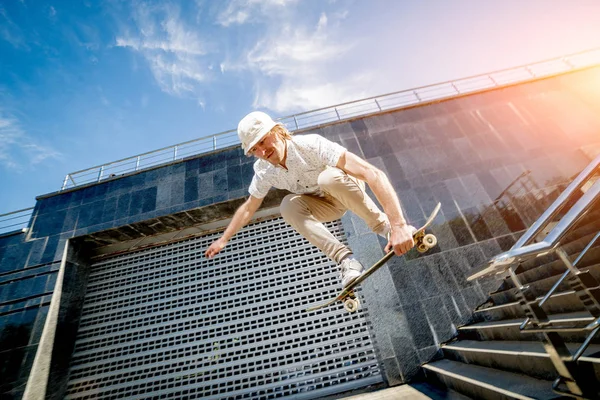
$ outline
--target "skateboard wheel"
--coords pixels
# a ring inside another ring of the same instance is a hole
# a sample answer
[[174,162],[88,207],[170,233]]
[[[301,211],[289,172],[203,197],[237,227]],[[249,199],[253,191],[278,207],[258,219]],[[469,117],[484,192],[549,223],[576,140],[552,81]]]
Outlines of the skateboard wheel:
[[346,299],[344,302],[344,308],[349,312],[355,312],[358,308],[358,301],[355,299]]
[[416,248],[419,253],[425,253],[430,248],[426,245],[421,243],[422,244],[418,244]]
[[432,234],[428,234],[423,237],[423,244],[430,248],[435,246],[437,243],[437,238]]

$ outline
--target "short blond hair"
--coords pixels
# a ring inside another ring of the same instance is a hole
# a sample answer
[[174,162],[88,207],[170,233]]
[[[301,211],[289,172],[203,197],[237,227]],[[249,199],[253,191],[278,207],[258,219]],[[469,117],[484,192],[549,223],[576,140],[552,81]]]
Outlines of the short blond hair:
[[278,134],[281,138],[291,140],[292,138],[290,133],[285,126],[284,126],[280,124],[276,124],[271,130],[272,133]]

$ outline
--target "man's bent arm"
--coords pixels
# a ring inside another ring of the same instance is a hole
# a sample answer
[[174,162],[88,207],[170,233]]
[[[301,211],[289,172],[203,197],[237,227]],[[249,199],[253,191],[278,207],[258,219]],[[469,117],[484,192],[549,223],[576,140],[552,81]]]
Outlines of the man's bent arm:
[[407,252],[413,245],[412,234],[406,229],[407,224],[402,212],[398,198],[386,174],[368,162],[350,152],[345,151],[338,161],[336,167],[354,177],[364,181],[367,183],[382,206],[390,222],[392,232],[392,246],[397,254]]
[[251,195],[250,195],[248,199],[237,209],[231,221],[224,232],[221,237],[211,244],[205,253],[205,257],[212,258],[217,254],[225,247],[227,243],[241,228],[247,224],[263,202],[263,198],[257,198]]

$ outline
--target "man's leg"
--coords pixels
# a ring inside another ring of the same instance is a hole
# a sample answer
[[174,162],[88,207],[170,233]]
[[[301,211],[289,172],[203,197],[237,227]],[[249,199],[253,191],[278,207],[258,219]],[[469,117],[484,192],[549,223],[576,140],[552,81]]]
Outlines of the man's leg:
[[344,171],[337,168],[328,168],[319,175],[318,182],[321,189],[328,194],[339,201],[344,207],[350,210],[363,219],[372,231],[384,237],[386,237],[390,229],[388,218],[377,206],[367,194],[365,190],[365,183],[347,175]]
[[340,218],[346,211],[342,204],[333,198],[328,199],[310,195],[302,195],[292,194],[286,196],[283,200],[280,206],[280,212],[285,221],[310,242],[321,250],[331,259],[339,263],[347,256],[352,253],[350,249],[334,237],[322,223],[332,221]]

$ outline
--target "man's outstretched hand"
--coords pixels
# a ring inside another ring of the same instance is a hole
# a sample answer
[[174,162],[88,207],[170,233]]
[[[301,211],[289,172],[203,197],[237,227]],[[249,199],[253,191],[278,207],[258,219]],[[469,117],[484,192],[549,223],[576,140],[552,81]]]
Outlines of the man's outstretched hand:
[[388,242],[385,248],[385,252],[387,253],[393,250],[396,255],[399,256],[409,251],[414,245],[413,234],[417,229],[410,225],[404,225],[400,227],[398,226],[392,226],[391,234]]
[[227,241],[226,241],[221,238],[219,238],[211,244],[209,248],[207,249],[205,253],[205,257],[211,259],[215,257],[227,244]]

